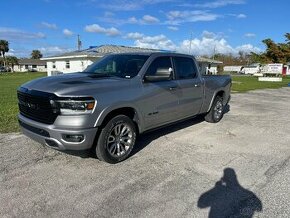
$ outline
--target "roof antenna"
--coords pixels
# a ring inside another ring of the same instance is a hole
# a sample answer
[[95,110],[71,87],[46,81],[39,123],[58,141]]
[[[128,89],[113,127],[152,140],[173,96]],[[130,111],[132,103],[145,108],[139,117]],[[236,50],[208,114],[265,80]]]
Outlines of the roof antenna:
[[78,51],[80,51],[82,46],[82,43],[80,39],[80,35],[78,33],[77,38],[77,47]]

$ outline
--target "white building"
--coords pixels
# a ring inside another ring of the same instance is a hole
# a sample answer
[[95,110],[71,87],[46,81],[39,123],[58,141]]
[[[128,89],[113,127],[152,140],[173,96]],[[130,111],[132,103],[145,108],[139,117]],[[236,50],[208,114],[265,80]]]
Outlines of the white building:
[[290,63],[287,63],[286,65],[279,63],[270,63],[272,64],[268,64],[263,67],[262,72],[262,73],[266,74],[281,75],[290,75],[290,71],[289,69]]
[[259,63],[255,63],[248,66],[225,66],[224,69],[225,72],[230,72],[246,74],[253,75],[261,76],[266,75],[278,75],[276,76],[283,75],[290,75],[290,63],[288,63],[285,65],[281,63],[274,63],[262,65]]
[[[65,73],[79,72],[85,69],[94,62],[105,55],[114,53],[135,52],[162,52],[162,50],[149,49],[143,48],[122,46],[110,45],[103,45],[101,46],[91,47],[87,49],[83,50],[70,52],[63,54],[55,56],[42,58],[40,59],[47,62],[47,72],[48,76],[60,74]],[[218,61],[217,61],[200,57],[197,57],[197,61],[199,62],[199,66],[203,74],[217,74],[217,65],[223,63]]]
[[203,75],[207,75],[210,74],[214,75],[218,74],[218,65],[222,65],[223,63],[223,62],[207,58],[197,56],[196,59],[198,63],[200,71]]
[[254,63],[256,64],[252,64],[248,66],[240,66],[242,65],[236,66],[224,66],[224,72],[229,72],[245,74],[253,75],[259,73],[260,73],[261,69],[261,65],[258,63]]
[[47,70],[46,61],[41,60],[37,59],[19,59],[18,62],[18,64],[13,66],[13,71],[20,72],[46,72]]

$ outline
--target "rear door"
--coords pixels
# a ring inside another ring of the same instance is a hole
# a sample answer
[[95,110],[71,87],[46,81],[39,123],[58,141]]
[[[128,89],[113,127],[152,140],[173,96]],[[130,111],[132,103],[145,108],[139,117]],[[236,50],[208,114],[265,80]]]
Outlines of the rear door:
[[178,57],[173,57],[173,61],[175,70],[176,77],[178,85],[180,94],[179,100],[178,117],[186,117],[198,114],[202,105],[203,101],[203,85],[198,73],[196,65],[193,59],[189,57],[180,57],[176,56]]
[[[168,80],[151,82],[143,82],[143,90],[142,109],[145,118],[146,128],[151,128],[159,126],[167,123],[176,119],[176,115],[178,111],[178,98],[179,100],[178,91],[178,84],[176,80],[174,80],[174,76],[172,73],[172,78]],[[171,57],[167,56],[162,56],[156,58],[152,61],[145,74],[145,75],[153,75],[160,71],[167,70],[172,71],[173,67]]]

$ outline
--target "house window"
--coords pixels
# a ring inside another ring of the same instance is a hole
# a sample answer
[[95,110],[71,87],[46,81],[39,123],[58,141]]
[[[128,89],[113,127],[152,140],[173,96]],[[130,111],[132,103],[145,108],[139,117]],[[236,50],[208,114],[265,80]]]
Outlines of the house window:
[[56,67],[56,66],[55,62],[52,62],[52,68],[55,69]]
[[28,69],[28,65],[25,65],[25,69]]
[[70,62],[68,61],[66,61],[66,69],[69,69],[70,67]]
[[47,67],[47,65],[44,65],[45,70]]
[[32,65],[33,70],[34,69],[37,68],[37,65]]

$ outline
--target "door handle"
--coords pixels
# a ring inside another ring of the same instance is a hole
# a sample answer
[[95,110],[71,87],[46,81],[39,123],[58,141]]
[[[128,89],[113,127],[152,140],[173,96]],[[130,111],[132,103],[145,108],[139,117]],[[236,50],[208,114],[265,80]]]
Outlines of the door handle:
[[194,87],[200,87],[200,84],[194,84]]
[[169,90],[172,91],[177,89],[179,87],[175,86],[172,86],[174,87],[169,87]]

